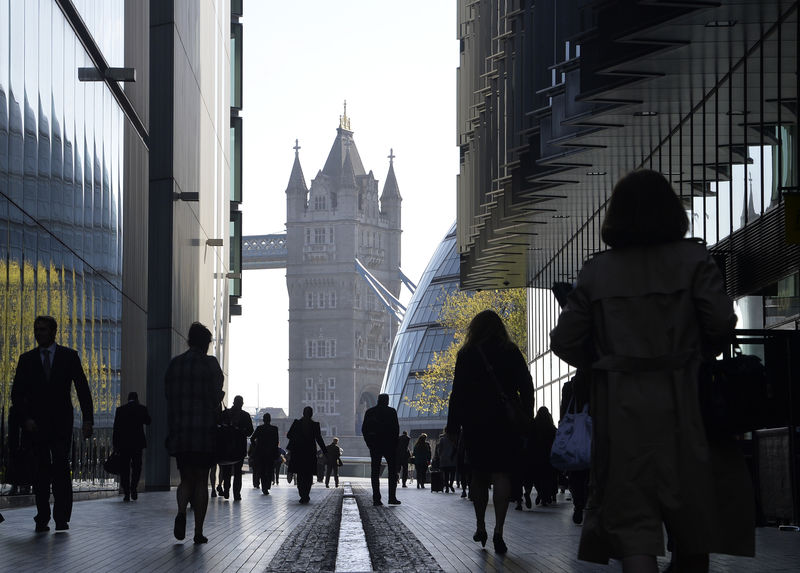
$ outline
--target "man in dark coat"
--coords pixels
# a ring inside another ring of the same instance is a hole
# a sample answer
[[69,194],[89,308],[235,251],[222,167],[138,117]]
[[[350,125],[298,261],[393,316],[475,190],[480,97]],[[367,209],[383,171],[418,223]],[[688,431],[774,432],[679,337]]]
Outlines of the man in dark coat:
[[233,476],[234,501],[241,501],[242,477],[242,468],[247,449],[247,437],[253,433],[252,419],[249,413],[243,410],[243,398],[235,395],[233,406],[223,412],[222,419],[223,423],[229,424],[238,430],[237,440],[239,441],[237,450],[241,453],[241,458],[233,464],[221,465],[220,480],[223,485],[223,495],[225,499],[229,498],[231,486],[231,476]]
[[38,347],[20,356],[13,382],[11,395],[12,403],[22,423],[23,430],[31,436],[35,460],[34,492],[38,511],[35,518],[37,532],[48,531],[51,512],[49,501],[51,482],[54,501],[52,515],[55,520],[57,531],[69,529],[72,506],[72,486],[69,463],[73,429],[73,406],[71,400],[71,387],[75,387],[83,418],[82,435],[85,440],[93,435],[93,403],[87,379],[76,351],[56,344],[57,321],[51,316],[38,316],[34,322],[34,334]]
[[268,412],[263,415],[263,423],[256,428],[251,438],[251,445],[253,448],[253,456],[254,466],[252,470],[258,477],[263,495],[269,495],[270,486],[271,486],[274,462],[275,458],[279,455],[278,442],[279,444],[279,435],[278,428],[271,424],[271,416]]
[[333,474],[335,482],[335,487],[339,488],[339,467],[341,464],[341,456],[343,452],[342,448],[338,445],[339,441],[338,437],[334,437],[331,443],[327,447],[325,478],[325,487],[329,489],[329,485],[331,474]]
[[313,413],[313,407],[307,406],[303,408],[303,415],[301,419],[295,419],[287,434],[289,443],[287,448],[290,452],[288,471],[296,475],[296,481],[300,498],[300,503],[306,504],[310,501],[310,491],[316,466],[316,450],[315,443],[319,445],[323,453],[327,455],[327,448],[321,436],[320,424],[312,419]]
[[402,481],[402,487],[407,487],[406,483],[408,479],[408,465],[410,457],[409,444],[410,446],[410,438],[405,430],[404,430],[398,439],[397,445],[396,456],[397,471],[394,477],[396,483],[400,478]]
[[144,426],[151,424],[151,418],[145,406],[139,403],[137,392],[130,392],[128,396],[128,402],[116,409],[112,438],[113,449],[120,454],[121,468],[120,479],[124,494],[123,501],[127,502],[138,498],[137,488],[142,468],[142,452],[146,445]]
[[382,505],[379,482],[382,458],[386,459],[388,470],[389,504],[399,505],[400,501],[396,497],[397,482],[395,478],[396,473],[396,460],[399,426],[396,409],[389,407],[389,394],[380,394],[376,405],[365,412],[361,430],[365,441],[370,451],[371,463],[371,476],[373,495],[373,504],[377,506]]

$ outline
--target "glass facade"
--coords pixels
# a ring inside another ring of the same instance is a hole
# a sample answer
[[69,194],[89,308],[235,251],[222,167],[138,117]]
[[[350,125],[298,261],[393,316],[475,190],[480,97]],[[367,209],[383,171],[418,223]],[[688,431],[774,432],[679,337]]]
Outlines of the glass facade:
[[394,341],[381,392],[389,394],[391,407],[396,408],[402,429],[408,427],[442,429],[447,414],[446,410],[434,416],[416,410],[405,403],[405,398],[414,399],[420,383],[415,376],[427,369],[436,352],[442,352],[452,344],[454,333],[438,324],[439,313],[447,295],[458,288],[459,276],[459,257],[456,245],[456,229],[454,224],[434,253],[411,299]]
[[[0,402],[6,434],[11,383],[19,355],[35,346],[32,323],[37,314],[53,315],[58,323],[57,343],[77,349],[91,388],[95,409],[96,447],[108,440],[120,392],[122,292],[122,206],[125,115],[104,82],[79,82],[77,69],[93,65],[56,2],[51,0],[29,1],[0,0],[0,232]],[[97,38],[108,62],[121,64],[124,51],[122,27],[123,1],[76,2],[92,30],[100,33]],[[88,457],[103,455],[74,449],[73,473],[77,478],[89,466]],[[3,435],[3,449],[6,454],[7,436]]]

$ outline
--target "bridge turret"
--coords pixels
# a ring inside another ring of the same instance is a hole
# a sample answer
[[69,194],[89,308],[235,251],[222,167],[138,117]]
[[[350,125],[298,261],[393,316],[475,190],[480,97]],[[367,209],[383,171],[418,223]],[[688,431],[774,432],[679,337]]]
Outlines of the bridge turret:
[[308,200],[308,189],[299,159],[299,151],[300,147],[296,139],[295,149],[295,158],[288,184],[286,189],[287,211],[287,222],[296,220],[302,217],[307,208]]

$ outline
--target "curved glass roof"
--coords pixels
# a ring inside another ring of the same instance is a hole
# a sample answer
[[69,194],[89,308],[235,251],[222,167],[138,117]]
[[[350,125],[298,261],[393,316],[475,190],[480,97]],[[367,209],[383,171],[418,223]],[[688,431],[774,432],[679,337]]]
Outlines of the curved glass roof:
[[438,322],[442,304],[449,293],[459,288],[459,257],[456,244],[456,227],[454,223],[432,256],[409,303],[406,313],[394,341],[381,392],[389,394],[391,406],[397,409],[401,425],[413,422],[417,425],[429,421],[439,426],[447,414],[446,410],[434,416],[419,412],[405,404],[404,397],[415,397],[419,383],[415,376],[427,368],[435,353],[445,350],[453,342],[453,332],[442,327]]

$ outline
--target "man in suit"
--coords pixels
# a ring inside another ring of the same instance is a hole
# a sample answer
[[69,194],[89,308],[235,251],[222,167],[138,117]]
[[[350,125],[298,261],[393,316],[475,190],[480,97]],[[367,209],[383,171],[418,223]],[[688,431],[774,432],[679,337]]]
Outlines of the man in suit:
[[335,483],[335,487],[339,488],[339,467],[342,463],[341,458],[343,452],[342,448],[338,445],[339,441],[338,437],[334,437],[331,443],[327,447],[325,478],[325,487],[329,489],[329,485],[331,474],[333,473]]
[[251,443],[254,452],[253,455],[254,467],[250,469],[258,476],[263,495],[268,495],[272,481],[273,468],[275,458],[279,456],[279,435],[278,428],[271,424],[271,416],[268,412],[263,415],[263,423],[257,427],[251,438]]
[[233,476],[234,501],[241,501],[242,477],[243,462],[247,451],[247,439],[253,432],[252,418],[249,413],[243,410],[243,396],[234,396],[233,406],[222,413],[222,422],[232,426],[238,431],[236,436],[237,444],[237,449],[241,456],[236,463],[221,465],[220,480],[223,485],[223,495],[225,499],[229,498],[231,486],[231,477]]
[[397,443],[396,458],[397,473],[395,474],[394,478],[396,482],[400,479],[402,479],[402,487],[407,487],[406,483],[408,479],[408,465],[410,457],[409,447],[410,439],[406,431],[403,431],[399,438]]
[[316,450],[315,443],[319,445],[323,453],[327,456],[327,447],[321,436],[320,424],[312,419],[314,409],[310,406],[304,406],[302,418],[294,420],[287,434],[289,444],[287,448],[290,452],[288,471],[296,475],[296,481],[301,504],[310,502],[310,494],[316,465]]
[[37,508],[35,532],[48,532],[51,513],[49,501],[51,482],[54,501],[52,513],[57,531],[68,530],[72,508],[72,487],[69,463],[73,429],[73,409],[70,389],[74,385],[82,413],[82,435],[85,440],[93,435],[93,403],[87,379],[76,351],[56,344],[57,321],[51,316],[38,316],[34,322],[34,337],[39,347],[22,354],[19,358],[12,386],[11,400],[22,422],[24,431],[31,436],[35,460],[34,490]]
[[379,394],[376,405],[365,412],[361,430],[365,441],[370,451],[371,463],[371,476],[373,495],[373,505],[378,506],[382,505],[379,482],[382,458],[386,459],[388,470],[389,505],[397,505],[401,503],[396,497],[396,460],[399,426],[396,409],[389,407],[389,394]]
[[116,409],[112,438],[113,448],[120,454],[122,471],[120,477],[124,495],[123,501],[127,502],[138,498],[137,488],[142,468],[142,452],[146,445],[144,426],[151,424],[151,418],[145,406],[139,403],[137,392],[129,392],[127,404],[121,406]]

